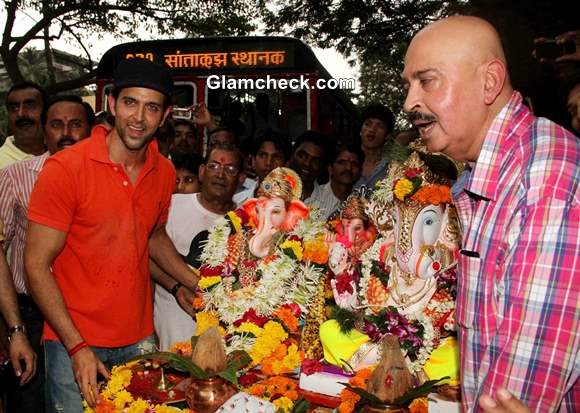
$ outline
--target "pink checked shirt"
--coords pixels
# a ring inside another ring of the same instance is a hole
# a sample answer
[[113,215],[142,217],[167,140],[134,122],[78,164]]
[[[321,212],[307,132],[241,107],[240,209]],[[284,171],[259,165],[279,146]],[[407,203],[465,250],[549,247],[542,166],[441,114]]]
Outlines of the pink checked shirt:
[[565,412],[580,411],[580,334],[579,330],[580,308],[580,198],[580,140],[561,127],[546,119],[535,117],[522,103],[521,94],[516,91],[491,125],[474,168],[467,170],[454,187],[453,192],[464,233],[459,265],[457,312],[460,340],[463,401],[466,411],[480,411],[476,401],[482,393],[492,394],[500,387],[506,387],[536,412]]
[[27,212],[30,195],[37,177],[50,153],[48,152],[38,156],[12,164],[5,168],[0,170],[0,219],[4,224],[4,249],[11,247],[9,263],[17,293],[27,293],[23,260],[25,241],[25,233],[28,225]]

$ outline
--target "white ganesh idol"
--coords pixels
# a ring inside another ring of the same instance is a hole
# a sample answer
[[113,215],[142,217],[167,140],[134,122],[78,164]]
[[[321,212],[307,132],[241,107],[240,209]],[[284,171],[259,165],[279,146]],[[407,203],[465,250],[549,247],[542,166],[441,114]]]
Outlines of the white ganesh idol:
[[[355,369],[378,362],[379,343],[386,335],[395,335],[398,339],[409,369],[420,381],[450,376],[449,384],[454,387],[458,385],[458,361],[454,315],[456,287],[456,258],[460,237],[456,212],[451,202],[451,184],[458,174],[455,165],[445,157],[428,153],[417,145],[411,149],[398,149],[399,159],[391,159],[389,171],[386,178],[378,183],[373,196],[372,210],[383,209],[392,220],[392,233],[378,238],[373,245],[362,257],[361,277],[357,288],[358,305],[350,316],[344,311],[351,311],[352,305],[337,312],[335,318],[322,326],[320,334],[327,360],[340,365],[344,359]],[[345,321],[354,319],[359,321],[349,324]],[[343,300],[336,300],[339,306]]]

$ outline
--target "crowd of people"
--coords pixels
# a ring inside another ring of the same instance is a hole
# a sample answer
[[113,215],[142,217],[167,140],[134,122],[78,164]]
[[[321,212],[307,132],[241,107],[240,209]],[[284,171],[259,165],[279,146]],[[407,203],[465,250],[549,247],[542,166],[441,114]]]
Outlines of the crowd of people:
[[[372,187],[385,176],[388,166],[384,156],[394,138],[405,145],[419,136],[430,151],[444,153],[465,167],[452,189],[463,233],[458,265],[459,279],[456,319],[460,338],[462,403],[466,411],[577,411],[580,406],[579,271],[575,270],[580,252],[580,140],[571,132],[546,119],[534,117],[512,85],[500,37],[490,23],[474,17],[455,16],[432,23],[417,33],[409,46],[402,75],[407,91],[404,107],[414,127],[395,136],[395,117],[386,105],[372,105],[362,110],[360,140],[339,141],[311,129],[294,138],[292,146],[274,129],[262,128],[242,152],[235,127],[219,124],[203,104],[191,108],[191,120],[170,118],[173,82],[167,70],[145,59],[123,60],[115,70],[113,91],[108,97],[109,113],[96,116],[91,107],[76,96],[47,96],[41,87],[29,81],[14,85],[7,93],[6,102],[11,135],[0,149],[0,238],[5,254],[0,254],[0,311],[7,327],[8,354],[13,368],[5,368],[1,379],[7,412],[83,412],[82,399],[93,407],[97,401],[99,378],[108,378],[111,367],[156,348],[167,351],[173,342],[188,340],[195,331],[193,300],[198,278],[183,261],[218,219],[256,195],[261,183],[272,170],[285,165],[294,170],[302,181],[302,201],[326,221],[356,188]],[[580,83],[569,80],[567,103],[573,130],[580,134]]]

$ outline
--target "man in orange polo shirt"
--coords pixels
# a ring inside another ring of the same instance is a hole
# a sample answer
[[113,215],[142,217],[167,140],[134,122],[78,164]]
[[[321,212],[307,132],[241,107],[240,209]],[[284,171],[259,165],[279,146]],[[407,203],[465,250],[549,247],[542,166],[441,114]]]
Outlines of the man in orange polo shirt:
[[153,348],[152,290],[148,262],[150,256],[166,273],[185,286],[194,290],[197,280],[178,254],[164,229],[175,181],[175,172],[170,162],[159,153],[152,137],[171,111],[170,100],[173,84],[169,72],[164,68],[144,59],[131,59],[120,62],[115,72],[114,89],[107,101],[115,118],[115,126],[110,132],[99,126],[95,127],[90,138],[48,159],[33,190],[29,206],[29,224],[25,253],[25,264],[32,294],[47,320],[44,331],[48,412],[83,412],[81,396],[92,406],[97,402],[97,373],[108,378],[110,367]]

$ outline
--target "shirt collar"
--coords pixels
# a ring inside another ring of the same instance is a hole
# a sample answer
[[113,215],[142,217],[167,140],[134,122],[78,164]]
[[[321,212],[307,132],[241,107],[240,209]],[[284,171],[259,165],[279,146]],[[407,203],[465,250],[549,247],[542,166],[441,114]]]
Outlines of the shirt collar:
[[18,161],[23,160],[30,159],[36,155],[34,155],[25,152],[18,148],[15,144],[15,139],[13,135],[7,137],[2,147],[2,148],[6,155]]
[[46,152],[33,158],[29,161],[29,169],[36,172],[40,172],[46,160],[50,155],[50,151],[46,151]]
[[515,131],[517,131],[529,124],[533,119],[533,115],[522,102],[522,97],[519,92],[514,91],[508,102],[497,115],[490,126],[486,135],[480,152],[476,162],[472,169],[470,174],[466,177],[464,189],[478,196],[491,200],[496,200],[500,189],[498,185],[503,161],[509,146],[508,141]]
[[[90,139],[89,148],[90,158],[98,162],[109,164],[114,164],[110,159],[108,149],[106,142],[106,138],[109,132],[103,125],[97,125],[92,129],[91,136],[87,139]],[[143,170],[146,171],[157,167],[160,154],[158,148],[156,139],[154,139],[148,144],[147,149],[146,158]]]

